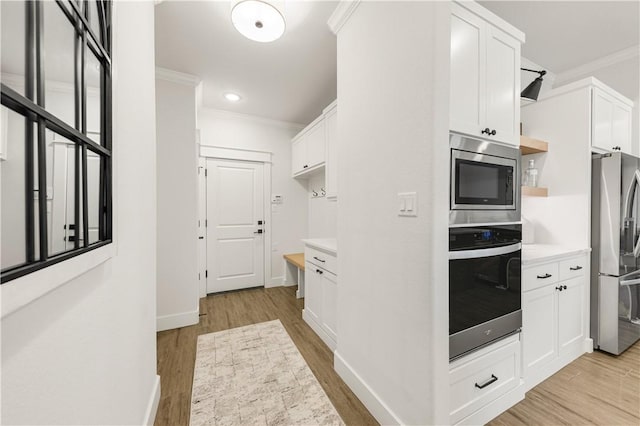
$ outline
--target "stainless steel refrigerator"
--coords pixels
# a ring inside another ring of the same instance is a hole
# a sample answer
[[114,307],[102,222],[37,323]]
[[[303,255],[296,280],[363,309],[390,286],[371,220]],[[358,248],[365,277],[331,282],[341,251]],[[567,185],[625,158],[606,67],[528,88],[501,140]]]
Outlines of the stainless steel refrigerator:
[[592,158],[592,235],[591,288],[591,334],[596,348],[617,355],[621,353],[640,339],[640,162],[640,158],[617,152],[609,154],[594,154]]

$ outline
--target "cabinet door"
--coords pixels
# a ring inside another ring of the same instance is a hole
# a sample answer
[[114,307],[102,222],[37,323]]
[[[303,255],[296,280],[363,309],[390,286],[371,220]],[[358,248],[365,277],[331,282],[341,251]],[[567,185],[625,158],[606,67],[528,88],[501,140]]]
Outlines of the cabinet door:
[[631,133],[632,125],[632,108],[618,102],[614,102],[612,110],[612,142],[614,146],[619,146],[622,152],[632,154],[632,137]]
[[520,76],[520,43],[515,39],[495,27],[488,26],[486,48],[486,126],[497,133],[491,136],[490,139],[519,146]]
[[525,377],[528,371],[534,370],[553,360],[557,357],[556,343],[557,339],[556,290],[554,285],[550,285],[523,293],[523,323],[522,332],[524,369]]
[[484,33],[486,25],[480,18],[455,4],[452,5],[451,26],[450,75],[450,130],[481,137],[481,129],[485,128],[484,122],[485,118],[484,104],[485,90],[485,44]]
[[584,277],[578,277],[558,284],[564,287],[562,291],[558,292],[558,332],[559,354],[561,356],[573,350],[576,345],[582,345],[585,337],[584,308]]
[[337,161],[338,157],[337,152],[337,109],[335,108],[325,115],[326,148],[327,155],[325,169],[325,176],[326,194],[327,198],[337,198]]
[[322,275],[317,267],[306,261],[305,276],[305,288],[304,309],[315,322],[320,325],[322,324],[321,320],[322,316],[323,282]]
[[612,151],[615,144],[612,139],[613,107],[614,99],[599,89],[593,88],[592,121],[592,146],[606,151]]
[[292,143],[292,176],[304,170],[306,162],[306,155],[307,157],[306,149],[305,136],[303,136]]
[[324,120],[321,120],[306,133],[305,137],[307,145],[307,164],[309,168],[324,163],[325,159],[325,135]]
[[333,274],[329,272],[324,272],[322,276],[323,289],[322,314],[321,321],[322,319],[322,327],[332,340],[337,341],[337,294],[338,290],[337,283],[337,277]]

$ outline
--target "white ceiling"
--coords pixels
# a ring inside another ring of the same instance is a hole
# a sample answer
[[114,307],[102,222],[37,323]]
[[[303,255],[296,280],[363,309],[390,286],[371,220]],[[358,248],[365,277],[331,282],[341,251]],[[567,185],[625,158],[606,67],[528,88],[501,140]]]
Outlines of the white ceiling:
[[[230,21],[231,1],[166,1],[157,5],[155,14],[156,36],[156,66],[199,76],[204,82],[204,103],[207,107],[254,115],[287,122],[307,124],[318,116],[326,106],[336,98],[336,39],[327,26],[327,21],[338,3],[325,1],[309,2],[287,1],[283,9],[287,27],[283,37],[273,43],[259,43],[245,38],[235,30]],[[238,93],[243,99],[237,103],[231,103],[222,97],[228,91]]]
[[635,1],[478,1],[482,5],[507,21],[526,34],[526,42],[522,47],[522,55],[558,74],[633,46],[640,44],[640,1]]

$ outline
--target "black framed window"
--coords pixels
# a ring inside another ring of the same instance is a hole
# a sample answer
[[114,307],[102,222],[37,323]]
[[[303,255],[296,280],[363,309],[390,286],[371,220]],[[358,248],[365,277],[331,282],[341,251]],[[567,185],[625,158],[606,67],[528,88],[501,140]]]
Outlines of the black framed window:
[[112,239],[112,173],[111,26],[112,4],[107,0],[59,0],[55,1],[0,1],[1,60],[0,187],[0,279],[3,283],[110,243]]

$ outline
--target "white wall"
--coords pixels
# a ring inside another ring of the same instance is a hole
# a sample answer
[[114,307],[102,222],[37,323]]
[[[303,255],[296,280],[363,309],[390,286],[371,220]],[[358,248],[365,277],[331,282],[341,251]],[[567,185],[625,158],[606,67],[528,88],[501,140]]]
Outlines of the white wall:
[[337,200],[328,200],[325,196],[313,196],[314,191],[320,195],[322,194],[322,189],[326,189],[324,171],[311,176],[307,183],[308,193],[308,227],[307,238],[335,238],[337,234]]
[[[340,189],[338,216],[338,340],[335,361],[338,372],[381,423],[424,424],[448,424],[448,161],[450,8],[447,2],[361,2],[337,35],[338,67],[338,185]],[[418,192],[418,218],[398,217],[397,193],[407,191]]]
[[529,159],[535,159],[539,174],[539,186],[549,188],[549,197],[522,197],[522,215],[531,222],[524,226],[534,226],[535,243],[554,244],[570,247],[587,248],[591,246],[590,235],[591,152],[590,145],[590,125],[591,107],[589,89],[584,88],[567,94],[542,100],[523,108],[521,112],[522,121],[527,125],[527,136],[547,141],[549,145],[548,153],[523,156],[523,169]]
[[158,330],[164,330],[198,323],[199,299],[197,256],[197,208],[198,204],[197,179],[196,110],[196,91],[194,85],[169,81],[157,77],[156,82],[157,145],[157,239],[157,302]]
[[301,239],[307,237],[307,194],[305,182],[296,180],[291,177],[291,140],[303,126],[293,124],[283,123],[256,117],[203,108],[198,113],[198,124],[200,129],[202,145],[272,152],[272,194],[279,194],[283,196],[283,204],[272,207],[272,222],[271,226],[272,248],[271,255],[272,276],[267,278],[267,285],[281,284],[284,273],[283,254],[301,252],[304,248]]
[[[142,424],[157,391],[155,331],[155,224],[155,176],[154,15],[152,2],[116,2],[114,6],[114,149],[114,212],[117,253],[112,259],[36,300],[2,319],[2,424]],[[20,278],[2,286],[19,286]]]

